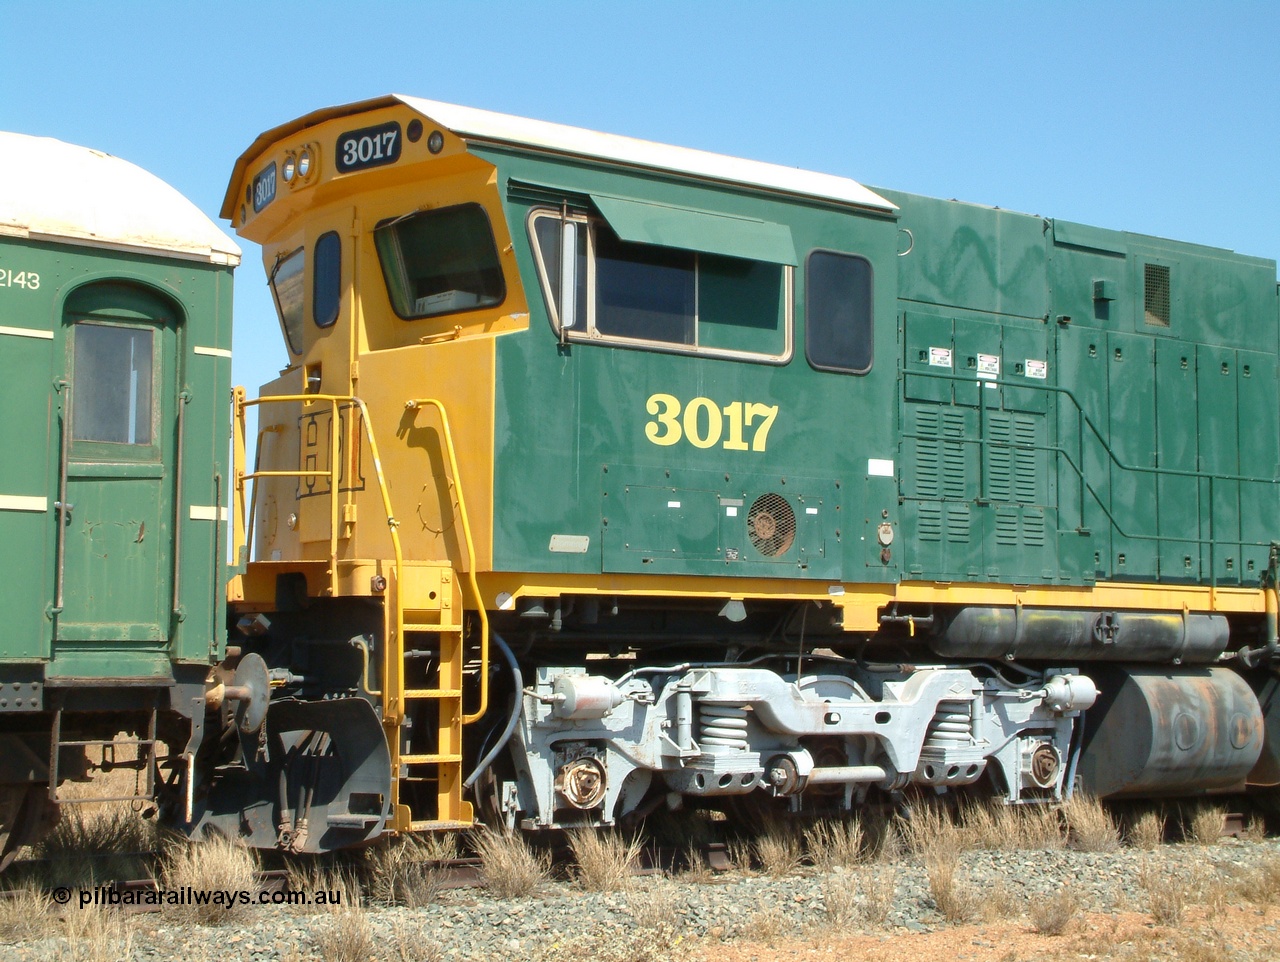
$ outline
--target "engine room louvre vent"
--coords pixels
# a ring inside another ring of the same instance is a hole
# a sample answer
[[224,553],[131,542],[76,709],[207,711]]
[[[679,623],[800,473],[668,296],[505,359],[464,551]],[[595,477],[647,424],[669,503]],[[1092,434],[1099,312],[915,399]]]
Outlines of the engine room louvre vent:
[[1147,325],[1170,327],[1170,268],[1162,265],[1147,263],[1144,267],[1144,318]]
[[753,547],[766,557],[775,557],[786,553],[793,544],[796,530],[796,521],[794,513],[786,498],[776,493],[769,493],[761,496],[753,502],[747,517],[747,529]]

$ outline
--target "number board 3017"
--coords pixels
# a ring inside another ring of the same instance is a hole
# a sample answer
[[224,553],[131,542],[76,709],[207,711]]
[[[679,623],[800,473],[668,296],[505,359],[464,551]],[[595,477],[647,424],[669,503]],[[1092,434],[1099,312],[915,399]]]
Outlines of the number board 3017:
[[380,125],[344,132],[337,137],[335,166],[339,173],[347,173],[378,166],[392,164],[399,160],[401,151],[401,127],[396,121]]

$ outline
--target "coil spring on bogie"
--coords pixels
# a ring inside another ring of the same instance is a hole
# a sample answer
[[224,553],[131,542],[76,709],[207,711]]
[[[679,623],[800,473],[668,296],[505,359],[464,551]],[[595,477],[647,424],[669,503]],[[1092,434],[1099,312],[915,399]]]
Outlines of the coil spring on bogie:
[[971,710],[971,702],[967,699],[952,699],[939,702],[925,739],[924,746],[944,749],[969,744],[973,731],[973,720]]
[[716,748],[745,751],[749,748],[747,729],[747,710],[745,706],[740,706],[699,703],[698,713],[700,736],[699,740],[703,748]]

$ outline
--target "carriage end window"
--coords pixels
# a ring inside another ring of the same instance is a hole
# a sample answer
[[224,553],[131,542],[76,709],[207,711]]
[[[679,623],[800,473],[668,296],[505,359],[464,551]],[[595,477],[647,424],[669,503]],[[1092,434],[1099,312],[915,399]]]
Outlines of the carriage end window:
[[495,306],[505,299],[505,287],[497,249],[487,214],[479,204],[474,203],[424,211],[382,221],[375,228],[375,243],[393,309],[401,319],[412,320]]

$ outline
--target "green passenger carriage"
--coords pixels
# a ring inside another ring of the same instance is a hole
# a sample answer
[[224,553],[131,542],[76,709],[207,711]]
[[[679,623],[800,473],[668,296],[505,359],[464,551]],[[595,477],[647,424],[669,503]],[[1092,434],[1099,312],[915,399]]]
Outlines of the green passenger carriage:
[[0,403],[5,413],[5,455],[0,461],[0,580],[7,623],[0,649],[0,836],[5,860],[57,818],[63,780],[88,774],[87,762],[135,766],[141,795],[155,794],[157,778],[175,783],[191,763],[204,717],[206,677],[225,649],[226,518],[229,506],[229,421],[232,269],[239,261],[239,248],[188,201],[157,178],[116,157],[49,139],[6,133],[0,135],[7,176],[0,192]]

